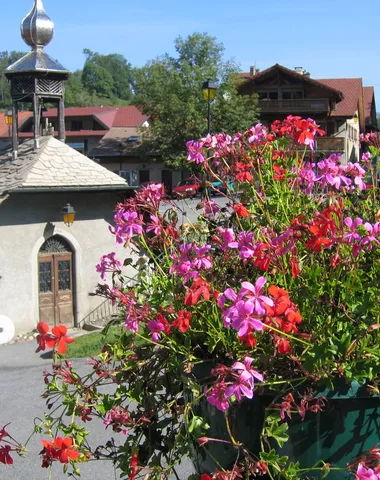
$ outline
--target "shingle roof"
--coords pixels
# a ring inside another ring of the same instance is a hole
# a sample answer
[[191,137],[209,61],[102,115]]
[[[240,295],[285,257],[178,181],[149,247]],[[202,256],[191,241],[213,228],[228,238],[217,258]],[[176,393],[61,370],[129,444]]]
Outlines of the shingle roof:
[[124,128],[120,127],[112,127],[94,148],[89,153],[89,157],[98,156],[115,156],[120,155],[120,148],[122,148],[123,155],[128,154],[128,150],[132,151],[136,146],[140,144],[139,140],[131,142],[127,140],[132,137],[140,137],[136,127],[128,127]]
[[19,146],[18,159],[14,161],[7,155],[0,156],[0,195],[13,192],[51,190],[59,189],[71,190],[124,189],[129,188],[125,180],[51,136],[40,138],[40,146],[38,150],[33,150],[34,140],[28,140]]
[[366,124],[371,122],[371,118],[372,106],[374,99],[374,87],[369,86],[365,86],[364,88],[363,86],[364,107],[364,112]]
[[30,72],[37,72],[45,73],[49,72],[57,74],[58,73],[67,78],[70,76],[70,72],[57,61],[53,59],[41,49],[33,49],[21,58],[11,65],[5,70],[5,75],[10,77],[14,74]]
[[362,90],[362,78],[343,78],[341,79],[318,79],[318,81],[322,83],[331,88],[339,90],[343,93],[344,99],[340,102],[336,104],[336,108],[332,113],[331,111],[331,116],[340,117],[352,117],[359,108],[359,98],[361,94]]

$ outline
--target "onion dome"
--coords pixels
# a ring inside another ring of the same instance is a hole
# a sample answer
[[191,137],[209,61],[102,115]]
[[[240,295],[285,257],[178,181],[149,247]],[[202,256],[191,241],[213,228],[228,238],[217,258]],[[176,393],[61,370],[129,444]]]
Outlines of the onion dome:
[[49,44],[53,37],[54,31],[54,24],[51,19],[47,15],[43,6],[42,0],[34,0],[34,5],[30,11],[21,22],[21,35],[26,44],[30,46],[34,49],[38,47],[43,47]]

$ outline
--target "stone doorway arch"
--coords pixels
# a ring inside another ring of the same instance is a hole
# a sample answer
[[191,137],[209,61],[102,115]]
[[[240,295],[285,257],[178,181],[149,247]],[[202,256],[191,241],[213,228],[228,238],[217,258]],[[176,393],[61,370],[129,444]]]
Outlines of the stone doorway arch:
[[39,297],[39,320],[51,325],[55,325],[64,324],[69,327],[74,326],[74,300],[73,249],[67,240],[59,235],[54,235],[46,240],[41,247],[38,254],[38,275]]

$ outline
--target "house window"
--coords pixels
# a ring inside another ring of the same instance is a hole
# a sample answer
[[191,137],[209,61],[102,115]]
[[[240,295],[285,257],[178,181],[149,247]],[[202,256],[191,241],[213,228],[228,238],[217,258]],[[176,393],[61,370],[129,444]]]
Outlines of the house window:
[[131,186],[138,186],[138,174],[136,170],[119,170],[118,174],[127,181],[128,185]]
[[336,133],[335,128],[335,122],[327,122],[326,133],[327,136],[331,136],[335,134]]
[[282,99],[285,100],[302,100],[303,98],[303,91],[301,90],[283,90],[282,93]]
[[83,123],[82,121],[74,120],[73,119],[71,127],[71,131],[78,131],[83,130]]
[[277,89],[275,90],[258,90],[257,93],[259,97],[259,100],[277,100],[278,98],[278,91]]

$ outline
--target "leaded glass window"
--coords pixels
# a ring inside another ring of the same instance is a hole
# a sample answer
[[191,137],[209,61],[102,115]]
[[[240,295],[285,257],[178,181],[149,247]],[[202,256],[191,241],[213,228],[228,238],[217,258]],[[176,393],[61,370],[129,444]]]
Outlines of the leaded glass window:
[[40,250],[41,253],[56,253],[71,252],[72,250],[69,244],[61,237],[57,235],[56,235],[52,237],[51,237],[45,241]]
[[52,263],[53,262],[50,261],[46,262],[41,262],[39,266],[39,284],[40,292],[43,293],[52,292]]
[[70,290],[71,288],[71,282],[70,261],[68,260],[62,260],[58,261],[58,290],[61,291],[66,290]]

